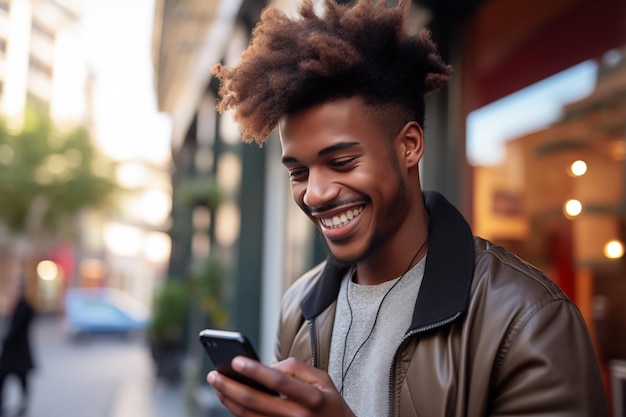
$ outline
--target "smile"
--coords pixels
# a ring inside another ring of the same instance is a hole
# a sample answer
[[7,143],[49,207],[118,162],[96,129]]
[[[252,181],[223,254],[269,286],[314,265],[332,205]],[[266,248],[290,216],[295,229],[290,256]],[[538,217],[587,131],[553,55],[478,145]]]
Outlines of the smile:
[[321,218],[319,220],[324,227],[332,229],[339,228],[346,226],[362,212],[365,206],[361,206],[352,210],[348,210],[345,212],[331,217]]

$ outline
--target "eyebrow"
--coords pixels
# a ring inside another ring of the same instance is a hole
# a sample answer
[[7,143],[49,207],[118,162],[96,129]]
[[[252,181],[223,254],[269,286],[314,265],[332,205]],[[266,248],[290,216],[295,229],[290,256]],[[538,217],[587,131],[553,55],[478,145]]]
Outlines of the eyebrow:
[[[347,149],[360,144],[357,142],[342,142],[327,147],[323,149],[318,152],[318,157],[322,157],[337,151]],[[297,163],[298,161],[295,157],[285,156],[281,159],[283,164],[292,163]]]

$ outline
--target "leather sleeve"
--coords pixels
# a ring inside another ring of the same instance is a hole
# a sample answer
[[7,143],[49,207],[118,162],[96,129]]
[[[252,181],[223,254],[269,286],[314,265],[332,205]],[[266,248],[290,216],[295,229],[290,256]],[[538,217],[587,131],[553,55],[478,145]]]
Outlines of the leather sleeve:
[[594,350],[584,321],[575,305],[568,300],[562,299],[540,303],[526,310],[511,327],[507,338],[503,341],[501,363],[495,376],[491,416],[506,416],[603,417],[608,415],[602,379]]
[[302,315],[300,304],[303,298],[311,287],[319,277],[319,274],[323,267],[322,263],[302,276],[287,290],[282,299],[277,336],[275,346],[275,360],[280,361],[292,356],[300,357],[300,354],[294,355],[294,346],[297,344],[303,344],[305,341],[296,341],[299,335],[306,334],[306,324]]

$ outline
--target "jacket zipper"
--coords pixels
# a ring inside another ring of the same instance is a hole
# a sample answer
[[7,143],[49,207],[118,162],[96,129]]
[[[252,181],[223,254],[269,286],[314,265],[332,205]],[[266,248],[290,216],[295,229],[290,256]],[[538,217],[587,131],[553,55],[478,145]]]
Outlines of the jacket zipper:
[[315,329],[315,324],[313,319],[309,319],[308,322],[309,337],[310,337],[312,353],[312,361],[311,365],[315,368],[318,368],[319,364],[318,355],[317,343],[317,339]]
[[405,334],[394,354],[389,375],[389,408],[388,417],[395,417],[395,405],[396,401],[395,394],[395,381],[398,355],[408,339],[420,333],[439,327],[443,326],[457,319],[462,313],[458,311],[456,314],[447,319],[422,327],[410,331]]

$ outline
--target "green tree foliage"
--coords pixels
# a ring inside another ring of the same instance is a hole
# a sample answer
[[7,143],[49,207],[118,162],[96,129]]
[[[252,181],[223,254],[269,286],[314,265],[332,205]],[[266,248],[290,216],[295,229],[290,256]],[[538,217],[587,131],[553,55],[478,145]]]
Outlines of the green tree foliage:
[[28,235],[32,238],[43,233],[53,235],[69,231],[67,226],[78,212],[87,207],[102,207],[116,188],[113,178],[113,163],[99,154],[86,129],[81,127],[66,132],[55,128],[50,118],[40,109],[31,105],[26,110],[23,127],[20,131],[12,132],[4,123],[0,124],[0,227],[4,226],[13,235]]

